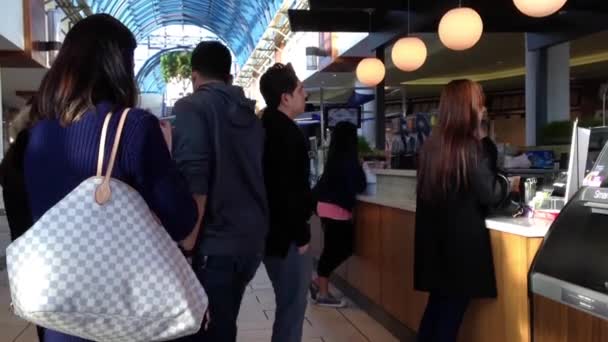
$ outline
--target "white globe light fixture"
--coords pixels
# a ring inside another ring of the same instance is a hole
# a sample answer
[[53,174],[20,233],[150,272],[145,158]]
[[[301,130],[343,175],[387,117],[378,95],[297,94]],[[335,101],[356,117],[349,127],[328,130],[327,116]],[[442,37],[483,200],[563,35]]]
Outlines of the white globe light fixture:
[[414,37],[406,37],[398,40],[394,45],[392,51],[392,60],[396,67],[402,71],[411,72],[417,70],[425,63],[427,56],[427,49],[425,43],[420,38]]
[[480,16],[474,9],[466,7],[460,7],[448,11],[442,18],[440,22],[438,31],[440,40],[447,48],[458,51],[469,49],[475,45],[479,40],[483,32],[483,22]]
[[384,79],[386,70],[384,65],[382,61],[377,58],[373,58],[369,57],[364,59],[360,61],[356,69],[356,75],[359,82],[365,85],[370,87],[378,85]]
[[560,10],[565,4],[568,0],[513,0],[515,5],[520,12],[531,17],[537,17],[535,18],[545,17],[553,14]]

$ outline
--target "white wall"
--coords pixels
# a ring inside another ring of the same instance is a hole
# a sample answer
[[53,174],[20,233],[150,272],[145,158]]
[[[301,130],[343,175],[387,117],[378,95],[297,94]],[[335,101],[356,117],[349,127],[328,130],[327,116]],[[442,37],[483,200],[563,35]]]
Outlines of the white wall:
[[306,47],[318,46],[319,37],[319,33],[315,32],[296,32],[291,37],[284,47],[282,55],[282,63],[291,63],[299,79],[303,81],[316,72],[316,70],[307,70],[307,64]]
[[360,42],[368,37],[369,35],[368,33],[346,32],[337,32],[333,34],[334,39],[333,40],[333,44],[332,48],[336,49],[337,56],[340,56],[346,53],[350,49]]
[[1,0],[2,4],[2,17],[0,21],[0,36],[5,39],[0,39],[0,50],[24,50],[24,40],[23,1],[19,0]]
[[163,94],[158,94],[147,93],[143,94],[140,94],[138,107],[148,110],[151,113],[159,117],[162,115],[163,98]]
[[2,68],[0,72],[2,75],[2,87],[0,87],[2,95],[3,104],[15,108],[19,108],[25,105],[25,100],[16,95],[16,91],[34,91],[38,89],[43,78],[47,71],[47,69],[41,68]]

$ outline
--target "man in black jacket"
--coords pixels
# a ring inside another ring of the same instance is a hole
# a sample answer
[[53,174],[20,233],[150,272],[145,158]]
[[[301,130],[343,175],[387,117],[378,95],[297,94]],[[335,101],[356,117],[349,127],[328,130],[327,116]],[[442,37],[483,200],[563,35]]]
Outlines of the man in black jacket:
[[262,118],[266,133],[264,160],[264,174],[270,209],[270,231],[267,239],[266,254],[264,262],[274,289],[277,304],[272,342],[300,342],[302,337],[302,329],[307,302],[307,289],[311,281],[312,263],[308,250],[310,239],[310,228],[308,222],[312,213],[312,198],[309,179],[310,167],[305,138],[293,120],[304,111],[307,96],[302,84],[298,79],[291,65],[274,64],[260,79],[260,89],[267,106]]

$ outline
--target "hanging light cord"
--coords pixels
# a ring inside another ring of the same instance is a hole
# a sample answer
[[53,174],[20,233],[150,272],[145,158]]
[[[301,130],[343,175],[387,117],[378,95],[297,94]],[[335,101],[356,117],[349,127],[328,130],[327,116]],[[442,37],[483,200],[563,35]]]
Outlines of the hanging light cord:
[[371,45],[370,41],[372,32],[372,9],[370,9],[368,10],[369,22],[369,26],[368,31],[369,31],[367,39],[367,46],[368,50],[371,50]]
[[407,35],[409,38],[410,32],[410,21],[411,23],[410,16],[410,9],[411,11],[410,4],[410,0],[408,0],[407,5]]

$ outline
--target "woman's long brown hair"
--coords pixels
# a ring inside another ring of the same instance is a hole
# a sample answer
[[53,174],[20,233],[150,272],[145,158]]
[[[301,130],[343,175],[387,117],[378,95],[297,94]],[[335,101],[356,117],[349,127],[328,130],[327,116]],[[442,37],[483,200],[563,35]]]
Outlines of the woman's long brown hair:
[[43,119],[56,119],[66,126],[76,121],[87,111],[101,101],[107,100],[114,106],[113,110],[134,106],[138,94],[134,76],[134,59],[133,54],[137,44],[135,38],[129,29],[118,20],[106,14],[95,14],[80,21],[68,32],[54,64],[44,77],[32,108],[31,116],[34,120]]
[[447,197],[448,193],[465,189],[469,186],[468,177],[470,172],[477,162],[479,141],[477,137],[480,121],[479,113],[484,109],[484,95],[480,85],[470,80],[454,80],[444,88],[441,96],[439,108],[439,122],[424,145],[419,159],[418,176],[418,193],[424,201]]

